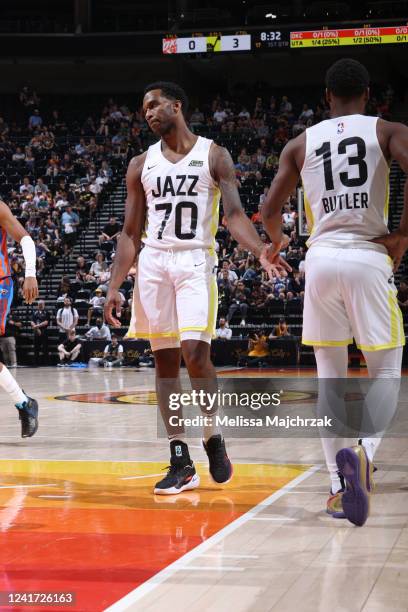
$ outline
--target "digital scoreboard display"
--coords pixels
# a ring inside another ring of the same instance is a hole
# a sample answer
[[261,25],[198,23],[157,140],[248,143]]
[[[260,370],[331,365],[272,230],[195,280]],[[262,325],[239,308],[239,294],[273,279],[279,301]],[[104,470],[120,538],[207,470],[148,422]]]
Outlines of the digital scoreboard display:
[[164,38],[162,42],[162,48],[163,54],[203,53],[211,52],[242,51],[246,51],[251,50],[251,36],[247,34],[225,35],[217,34],[215,35],[207,35],[191,37]]
[[408,26],[392,26],[390,27],[364,27],[349,29],[329,29],[309,31],[292,31],[290,34],[290,48],[296,48],[321,47],[328,46],[345,46],[383,44],[408,43]]
[[253,51],[257,52],[295,49],[304,48],[314,48],[334,46],[373,45],[408,43],[408,25],[402,25],[382,27],[365,26],[341,29],[324,29],[308,31],[292,31],[284,28],[256,30],[249,32],[242,31],[234,33],[228,32],[194,33],[189,36],[168,35],[162,39],[162,53],[166,55]]

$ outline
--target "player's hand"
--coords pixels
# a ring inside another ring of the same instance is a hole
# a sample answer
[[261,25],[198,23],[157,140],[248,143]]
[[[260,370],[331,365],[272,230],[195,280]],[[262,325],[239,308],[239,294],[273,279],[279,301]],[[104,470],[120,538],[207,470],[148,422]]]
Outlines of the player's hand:
[[121,317],[121,306],[122,302],[121,300],[119,291],[115,290],[109,290],[106,299],[104,306],[104,312],[106,321],[111,325],[116,328],[121,327],[121,322],[115,317],[113,315],[113,310],[115,309],[117,317]]
[[399,267],[402,259],[404,255],[408,248],[408,236],[405,235],[398,229],[386,235],[372,239],[371,242],[378,244],[382,244],[387,250],[389,255],[393,260],[393,269],[395,273]]
[[274,277],[280,278],[283,271],[288,271],[289,273],[292,269],[285,259],[280,256],[280,253],[282,249],[286,248],[289,243],[289,238],[285,235],[282,236],[286,237],[279,243],[269,245],[265,245],[261,252],[259,259],[262,266],[266,271],[270,279]]
[[24,281],[23,288],[23,293],[24,299],[27,304],[31,304],[37,299],[38,295],[38,286],[37,281],[35,277],[26,277]]

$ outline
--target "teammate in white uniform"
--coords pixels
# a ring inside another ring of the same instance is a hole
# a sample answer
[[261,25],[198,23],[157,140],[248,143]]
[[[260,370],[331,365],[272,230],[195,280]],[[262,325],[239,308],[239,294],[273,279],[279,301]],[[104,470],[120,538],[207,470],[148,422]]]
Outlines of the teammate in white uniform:
[[[281,155],[279,169],[262,209],[265,228],[276,245],[275,254],[279,253],[282,243],[280,219],[282,205],[302,177],[310,235],[306,260],[306,283],[303,328],[303,343],[314,347],[319,378],[345,378],[347,374],[347,346],[354,339],[365,355],[370,378],[400,378],[403,346],[405,342],[401,313],[397,302],[393,276],[408,246],[408,191],[405,187],[405,205],[399,229],[388,234],[389,163],[395,158],[404,171],[408,172],[408,127],[363,115],[369,95],[369,74],[363,65],[351,59],[343,59],[335,63],[328,71],[326,77],[326,94],[331,118],[316,125],[288,143]],[[328,502],[328,511],[336,516],[344,515],[355,524],[363,524],[367,517],[370,486],[366,475],[381,437],[364,438],[362,446],[343,448],[343,439],[331,437],[322,440],[331,481],[331,495]],[[393,413],[397,404],[399,384],[387,388],[393,390],[383,405]],[[344,477],[348,485],[344,491]]]
[[[217,303],[215,237],[219,218],[218,205],[221,196],[230,232],[238,242],[257,256],[270,274],[279,272],[285,264],[281,259],[272,264],[267,260],[272,248],[263,244],[240,204],[233,162],[228,152],[207,139],[195,136],[187,127],[184,115],[187,109],[187,99],[183,90],[174,83],[158,82],[146,87],[143,105],[146,121],[160,140],[147,151],[130,162],[127,174],[127,196],[125,224],[118,243],[105,309],[107,320],[114,325],[119,325],[111,311],[120,312],[119,288],[139,252],[142,240],[144,246],[138,260],[131,324],[127,336],[149,338],[155,358],[158,401],[170,441],[171,457],[168,474],[154,488],[156,494],[175,494],[198,486],[199,478],[191,461],[183,427],[174,417],[181,418],[181,410],[169,411],[169,394],[180,393],[179,369],[182,354],[194,390],[217,391],[215,371],[210,359],[210,343],[215,331]],[[208,456],[211,477],[218,483],[228,482],[232,475],[232,467],[226,452],[223,437],[213,418],[216,408],[209,411],[204,404],[201,409],[208,418],[203,434],[203,443]]]

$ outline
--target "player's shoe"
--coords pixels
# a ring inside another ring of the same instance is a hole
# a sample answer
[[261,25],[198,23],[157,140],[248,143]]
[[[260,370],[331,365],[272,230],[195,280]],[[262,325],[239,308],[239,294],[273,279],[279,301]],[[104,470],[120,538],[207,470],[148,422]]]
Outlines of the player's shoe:
[[222,436],[219,434],[213,436],[206,442],[203,441],[203,445],[209,460],[209,470],[213,481],[219,484],[225,484],[231,480],[233,473],[233,468],[231,462],[228,457],[225,446],[225,442]]
[[358,526],[362,526],[366,522],[369,513],[370,495],[372,489],[371,485],[372,465],[368,458],[363,445],[341,449],[336,456],[336,460],[339,471],[346,481],[346,489],[342,495],[342,505],[345,516],[349,521]]
[[327,502],[326,512],[335,518],[345,518],[342,505],[342,496],[345,491],[345,482],[343,477],[339,472],[340,485],[341,483],[341,489],[335,493],[330,490],[330,495]]
[[167,467],[168,471],[166,475],[161,481],[157,482],[154,489],[154,493],[160,495],[174,495],[184,491],[194,489],[198,487],[200,483],[199,475],[197,474],[193,463],[189,456],[187,444],[177,440],[175,440],[170,443],[171,453],[170,466]]
[[16,407],[19,413],[19,418],[21,422],[21,437],[32,437],[36,432],[38,428],[38,402],[34,399],[27,396],[27,401],[23,402],[22,404],[16,405]]

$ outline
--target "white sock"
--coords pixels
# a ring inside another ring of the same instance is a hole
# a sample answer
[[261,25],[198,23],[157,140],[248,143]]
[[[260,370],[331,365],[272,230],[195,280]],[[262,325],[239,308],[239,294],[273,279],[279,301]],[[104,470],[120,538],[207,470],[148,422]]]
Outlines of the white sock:
[[362,443],[366,452],[368,459],[372,462],[374,458],[375,453],[381,442],[382,438],[381,437],[378,437],[374,438],[364,438],[362,439]]
[[2,368],[0,371],[0,386],[10,395],[16,405],[24,402],[28,400],[27,396],[24,393],[20,387],[15,379],[4,364],[2,364]]

